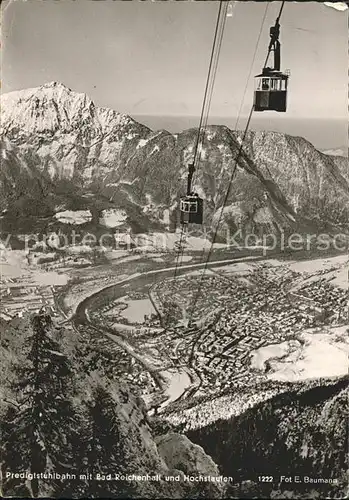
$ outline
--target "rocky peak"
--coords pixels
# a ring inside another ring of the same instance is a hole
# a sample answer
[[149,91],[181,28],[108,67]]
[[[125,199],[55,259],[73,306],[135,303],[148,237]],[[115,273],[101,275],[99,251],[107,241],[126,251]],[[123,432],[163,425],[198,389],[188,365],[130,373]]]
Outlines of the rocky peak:
[[[74,92],[63,84],[53,81],[38,87],[3,94],[1,99],[2,109],[1,133],[21,149],[25,151],[30,149],[42,159],[50,163],[49,168],[52,177],[57,176],[69,178],[77,177],[89,179],[92,174],[90,170],[101,162],[117,167],[116,160],[125,141],[145,137],[150,133],[149,129],[137,123],[128,116],[110,109],[97,107],[86,94]],[[89,148],[94,148],[90,154]]]
[[59,87],[65,89],[69,91],[71,91],[71,89],[67,87],[67,86],[60,82],[56,81],[50,81],[52,82],[48,82],[41,86],[45,88],[55,87]]
[[[1,101],[2,105],[2,133],[6,134],[8,138],[18,143],[23,143],[28,140],[32,142],[32,135],[39,134],[46,139],[51,139],[56,134],[69,134],[74,133],[78,135],[78,131],[85,130],[84,136],[93,138],[111,129],[116,126],[120,127],[130,125],[136,125],[136,122],[127,116],[110,109],[96,107],[92,100],[84,93],[75,92],[60,82],[53,81],[39,87],[16,91],[2,95]],[[149,130],[144,127],[144,131]],[[86,133],[90,129],[90,134]]]
[[94,106],[92,102],[85,94],[73,92],[65,86],[57,82],[52,82],[42,86],[22,91],[17,91],[2,95],[2,117],[3,131],[13,138],[14,131],[27,137],[34,129],[39,134],[69,133],[86,119],[94,120]]

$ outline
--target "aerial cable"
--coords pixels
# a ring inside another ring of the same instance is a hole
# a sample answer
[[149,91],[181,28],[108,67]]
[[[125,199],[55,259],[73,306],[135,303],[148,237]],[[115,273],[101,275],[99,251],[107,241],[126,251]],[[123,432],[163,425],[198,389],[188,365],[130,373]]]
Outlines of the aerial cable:
[[246,80],[246,82],[242,98],[237,116],[236,122],[234,127],[234,131],[237,131],[238,124],[240,120],[241,115],[244,102],[252,72],[256,56],[260,41],[267,14],[269,6],[269,2],[267,2],[266,5],[265,9],[258,36],[255,46],[255,48],[248,76]]
[[229,181],[228,188],[226,192],[217,223],[215,225],[215,230],[214,234],[208,254],[206,260],[204,268],[200,279],[199,284],[189,315],[189,322],[190,324],[199,297],[201,292],[203,281],[213,250],[214,244],[215,244],[219,229],[224,213],[224,209],[230,194],[231,190],[232,183],[238,166],[238,162],[240,158],[249,127],[252,116],[254,105],[253,104],[250,111],[245,129],[235,161],[231,176]]
[[[206,131],[210,108],[213,94],[214,84],[218,66],[220,51],[221,49],[227,12],[229,4],[228,3],[222,12],[220,25],[216,39],[218,39],[217,46],[213,60],[212,66],[212,75],[209,84],[206,99],[205,98],[206,103],[202,121],[201,133],[199,137],[199,142],[195,151],[196,161],[194,159],[194,166],[196,162],[196,166],[200,163],[203,151],[203,144]],[[178,266],[181,267],[184,253],[183,237],[184,235],[184,224],[182,228],[183,229],[180,240],[175,272],[176,277]],[[197,168],[195,168],[192,180],[193,181]],[[233,8],[234,10],[235,3],[234,1]],[[232,9],[230,13],[234,13]]]
[[[218,36],[217,37],[218,41],[213,64],[212,65],[212,76],[210,79],[210,83],[207,94],[206,103],[201,134],[201,140],[199,144],[197,153],[196,164],[194,159],[194,165],[195,167],[200,163],[202,154],[203,144],[206,132],[208,120],[211,104],[214,87],[215,80],[218,66],[224,31],[227,15],[227,11],[230,4],[229,3],[225,5],[225,8],[221,17],[221,23]],[[236,6],[234,1],[233,8]],[[195,171],[193,177],[193,179],[195,175]]]
[[[189,324],[191,323],[192,317],[195,311],[195,308],[202,289],[203,281],[209,262],[218,233],[219,229],[224,213],[224,209],[229,197],[231,190],[232,183],[234,179],[237,169],[238,165],[238,161],[243,151],[244,144],[247,134],[252,116],[254,108],[254,104],[253,104],[250,111],[244,132],[236,158],[226,193],[220,212],[218,220],[215,226],[215,231],[208,254],[206,260],[204,268],[201,276],[196,294],[195,294],[193,302],[189,312]],[[283,1],[281,6],[280,11],[275,24],[277,26],[280,20],[285,1]],[[267,58],[265,64],[267,63],[271,50],[271,45],[269,45]]]
[[[203,101],[199,125],[194,148],[194,165],[197,164],[197,160],[201,158],[201,148],[199,149],[202,139],[206,129],[209,109],[211,101],[214,83],[223,36],[226,17],[229,4],[223,0],[220,3],[217,18],[211,54],[208,72]],[[178,251],[176,261],[174,276],[176,279],[180,256],[183,256],[184,249],[182,244],[185,230],[184,224],[182,224]]]
[[269,6],[269,2],[267,2],[263,18],[261,24],[259,33],[255,47],[255,50],[253,56],[252,61],[244,90],[243,95],[238,113],[237,118],[234,129],[236,131],[237,129],[244,102],[252,72],[255,60],[261,37],[265,21]]
[[184,235],[184,224],[182,224],[181,232],[180,237],[177,253],[176,260],[176,264],[174,274],[174,278],[176,278],[179,265],[179,260],[181,256],[183,256],[184,251],[184,247],[182,243]]
[[[225,0],[221,0],[220,3],[218,12],[214,37],[210,60],[208,73],[204,95],[200,119],[198,131],[194,148],[194,166],[197,158],[198,149],[200,142],[200,137],[201,137],[207,103],[207,98],[210,88],[211,81],[212,77],[212,71],[214,67],[216,55],[217,40],[222,37],[228,6],[229,5]],[[222,13],[224,14],[222,17]]]
[[[223,37],[225,22],[229,5],[224,2],[224,7],[222,10],[222,1],[221,3],[217,20],[213,46],[211,56],[209,69],[205,92],[200,121],[195,147],[194,158],[194,165],[200,162],[202,150],[202,144],[207,125],[208,117],[212,96],[221,47]],[[183,224],[182,227],[177,256],[174,277],[176,277],[179,264],[181,265],[184,252],[183,240],[185,227]]]

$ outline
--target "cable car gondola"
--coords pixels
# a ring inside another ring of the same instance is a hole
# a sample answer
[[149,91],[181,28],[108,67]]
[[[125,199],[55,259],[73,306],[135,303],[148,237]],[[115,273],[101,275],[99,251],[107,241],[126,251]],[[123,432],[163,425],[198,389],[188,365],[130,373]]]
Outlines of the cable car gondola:
[[[242,154],[246,155],[242,149],[248,132],[253,111],[273,110],[285,113],[287,101],[287,89],[289,73],[280,71],[280,44],[279,39],[280,26],[279,21],[285,4],[285,0],[281,4],[280,11],[274,27],[270,28],[270,35],[271,39],[262,73],[256,76],[257,82],[257,87],[254,94],[254,102],[251,109],[234,163],[218,220],[215,225],[215,229],[197,290],[190,305],[188,324],[191,323],[198,300],[202,292],[203,278],[207,269],[214,247],[229,196],[232,184],[238,168],[238,161]],[[193,193],[191,187],[193,173],[194,175],[201,130],[206,128],[207,117],[203,112],[211,106],[206,106],[206,101],[210,103],[215,75],[224,28],[224,21],[227,11],[227,1],[221,0],[216,27],[216,33],[220,33],[219,38],[215,35],[202,111],[196,144],[193,164],[189,164],[187,195],[180,198],[180,215],[182,227],[181,236],[179,243],[174,276],[176,278],[181,256],[184,252],[185,232],[186,225],[191,222],[201,224],[203,217],[203,200]],[[273,69],[267,66],[269,56],[272,51],[274,52],[274,65]],[[211,70],[213,66],[213,80],[211,84]],[[240,112],[243,104],[242,98]],[[261,30],[264,22],[263,18]],[[216,44],[218,49],[216,54]]]
[[187,195],[180,198],[180,220],[181,224],[190,224],[188,223],[203,224],[203,199],[199,197],[197,193],[193,193],[191,188],[192,178],[195,171],[194,163],[188,166],[187,191]]
[[[274,26],[270,28],[270,41],[267,59],[261,74],[255,76],[255,81],[256,83],[254,97],[254,111],[260,112],[263,111],[268,111],[286,112],[287,104],[287,92],[289,73],[280,71],[280,66],[281,54],[279,38],[280,31],[279,16]],[[274,53],[274,68],[266,67],[266,65],[271,51]]]

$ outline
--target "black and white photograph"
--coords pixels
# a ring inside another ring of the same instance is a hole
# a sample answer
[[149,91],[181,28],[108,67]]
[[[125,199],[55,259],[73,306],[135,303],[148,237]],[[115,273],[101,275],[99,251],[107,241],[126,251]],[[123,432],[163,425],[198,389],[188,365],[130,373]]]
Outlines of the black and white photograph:
[[0,221],[0,378],[1,494],[3,498],[99,499],[348,499],[349,209],[348,113],[349,79],[349,6],[348,2],[217,0],[5,0],[1,1]]

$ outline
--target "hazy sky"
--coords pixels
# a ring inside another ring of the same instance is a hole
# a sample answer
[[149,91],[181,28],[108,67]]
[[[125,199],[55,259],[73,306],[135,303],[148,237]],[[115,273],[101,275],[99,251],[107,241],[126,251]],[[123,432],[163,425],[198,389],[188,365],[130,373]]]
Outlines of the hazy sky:
[[[147,1],[37,0],[12,0],[5,8],[3,21],[2,92],[37,86],[49,81],[59,81],[76,91],[87,93],[97,104],[135,115],[196,115],[200,113],[219,1],[168,1],[158,2]],[[282,67],[291,69],[288,118],[347,118],[348,94],[348,11],[340,12],[315,2],[296,3],[286,2],[281,21]],[[225,32],[210,113],[216,116],[237,115],[267,2],[237,2],[233,18],[227,18]],[[270,2],[252,74],[260,73],[269,40],[269,26],[273,24],[281,2]],[[244,110],[250,109],[253,95],[253,83],[252,78],[246,96]]]

